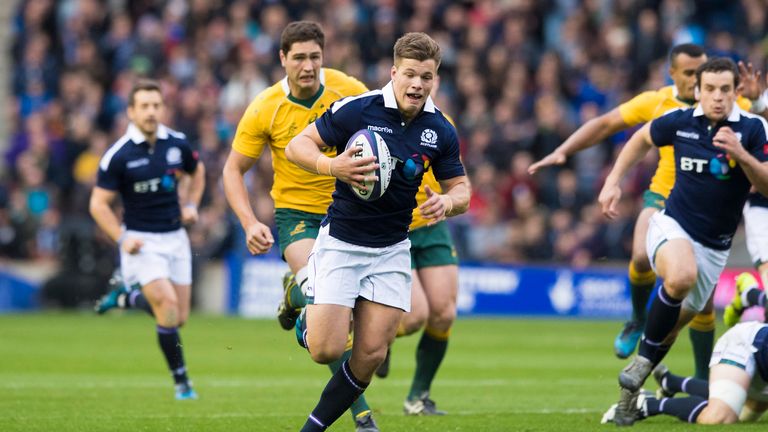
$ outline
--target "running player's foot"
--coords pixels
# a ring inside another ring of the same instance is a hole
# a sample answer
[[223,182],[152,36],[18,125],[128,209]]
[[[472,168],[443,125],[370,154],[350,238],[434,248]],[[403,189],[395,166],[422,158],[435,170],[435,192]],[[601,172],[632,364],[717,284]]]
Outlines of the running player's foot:
[[404,411],[405,415],[422,416],[429,416],[436,415],[440,416],[446,414],[446,411],[438,410],[434,401],[429,398],[429,392],[424,392],[419,398],[412,400],[407,399],[404,403]]
[[676,393],[666,388],[666,377],[669,373],[669,369],[663,364],[658,364],[653,370],[652,375],[658,386],[655,397],[658,399],[673,397]]
[[198,395],[192,387],[190,382],[184,382],[186,383],[175,384],[175,400],[194,400],[198,399]]
[[733,327],[735,325],[739,322],[746,305],[743,304],[743,293],[747,291],[751,288],[758,288],[758,283],[755,277],[750,272],[742,272],[736,279],[736,291],[730,303],[726,306],[723,317],[724,322],[727,328]]
[[291,306],[290,301],[291,289],[296,283],[294,275],[289,270],[283,277],[282,282],[284,293],[283,299],[279,305],[277,318],[281,326],[285,330],[289,330],[295,327],[296,320],[301,312],[302,308],[295,308]]
[[363,413],[358,417],[355,418],[355,425],[356,429],[355,432],[380,432],[380,431],[372,417],[371,410]]
[[623,329],[616,337],[614,343],[614,351],[616,356],[621,359],[629,358],[635,350],[639,340],[642,335],[644,328],[644,323],[632,320],[625,323]]
[[375,371],[376,376],[380,378],[385,378],[389,375],[390,365],[391,347],[388,347],[386,356],[384,360]]
[[[629,394],[627,399],[624,403],[631,403],[628,409],[619,409],[619,405],[622,404],[622,400],[618,403],[611,406],[603,415],[601,420],[601,424],[614,423],[618,426],[630,426],[636,421],[642,420],[648,417],[647,399],[652,396],[649,392],[641,391],[635,395]],[[622,398],[624,398],[624,393],[625,389],[622,389]],[[634,398],[634,403],[631,402]]]
[[637,355],[628,366],[623,369],[619,376],[619,383],[622,388],[636,392],[640,389],[653,368],[651,361],[643,356]]
[[94,309],[98,314],[104,314],[109,310],[115,308],[125,308],[126,295],[129,291],[124,285],[121,277],[119,271],[115,271],[110,279],[108,283],[109,292],[100,298],[95,304]]
[[308,349],[306,338],[307,327],[306,326],[306,309],[303,309],[300,314],[295,323],[295,334],[298,344],[303,348]]

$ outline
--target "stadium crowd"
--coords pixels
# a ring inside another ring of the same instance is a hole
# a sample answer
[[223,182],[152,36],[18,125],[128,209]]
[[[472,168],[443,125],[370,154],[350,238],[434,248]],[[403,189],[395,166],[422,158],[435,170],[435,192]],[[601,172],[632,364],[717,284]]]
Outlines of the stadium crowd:
[[[634,221],[641,205],[640,198],[655,167],[655,159],[647,159],[630,178],[618,220],[607,222],[595,201],[607,169],[633,129],[571,158],[566,166],[528,176],[529,163],[549,153],[582,123],[631,98],[636,92],[666,86],[667,54],[672,44],[699,42],[710,53],[753,62],[759,70],[766,70],[768,0],[715,1],[705,0],[534,1],[360,0],[191,0],[102,1],[98,0],[20,0],[12,24],[12,99],[6,104],[11,130],[8,142],[0,146],[5,168],[0,176],[0,258],[62,259],[83,271],[113,267],[115,247],[99,233],[86,210],[101,154],[126,130],[126,96],[136,77],[147,76],[162,80],[169,116],[165,123],[187,135],[207,167],[206,189],[198,223],[189,231],[196,259],[216,258],[234,250],[241,254],[238,227],[228,209],[219,177],[238,122],[250,99],[284,74],[277,57],[280,32],[291,19],[311,19],[322,23],[326,34],[325,64],[361,79],[370,88],[379,88],[389,80],[393,42],[405,31],[426,31],[440,43],[443,53],[437,106],[455,119],[461,140],[462,156],[474,186],[469,213],[451,221],[461,260],[513,263],[543,261],[582,266],[604,259],[628,259]],[[270,160],[265,154],[247,179],[259,220],[273,221],[272,204],[267,199],[272,180]]]

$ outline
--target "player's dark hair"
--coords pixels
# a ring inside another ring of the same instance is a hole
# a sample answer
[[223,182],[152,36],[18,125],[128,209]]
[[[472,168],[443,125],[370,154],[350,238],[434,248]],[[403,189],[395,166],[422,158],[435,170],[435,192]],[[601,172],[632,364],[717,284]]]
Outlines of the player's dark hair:
[[734,89],[737,88],[740,82],[739,70],[736,64],[732,59],[725,57],[716,57],[707,61],[698,67],[696,71],[696,84],[697,88],[700,88],[701,82],[701,77],[703,72],[710,72],[717,73],[730,71],[734,78]]
[[323,30],[318,23],[311,21],[296,21],[288,24],[281,34],[280,49],[284,55],[288,53],[294,43],[300,42],[315,41],[323,50],[325,38]]
[[706,54],[703,48],[699,45],[691,43],[685,43],[674,46],[671,50],[669,54],[669,64],[674,66],[677,56],[681,54],[685,54],[693,58],[697,58],[702,56]]
[[129,94],[128,101],[128,106],[133,106],[135,102],[135,94],[140,91],[156,91],[162,94],[160,82],[149,79],[141,79],[135,82]]
[[396,64],[401,59],[413,59],[419,61],[425,61],[431,59],[435,61],[438,67],[441,61],[441,51],[437,42],[425,33],[419,32],[409,32],[399,38],[394,45],[394,60]]

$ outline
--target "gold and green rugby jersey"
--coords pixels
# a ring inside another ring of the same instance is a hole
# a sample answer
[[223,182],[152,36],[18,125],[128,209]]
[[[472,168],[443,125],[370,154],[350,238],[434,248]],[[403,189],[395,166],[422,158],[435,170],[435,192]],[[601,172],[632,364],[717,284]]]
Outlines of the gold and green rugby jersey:
[[[235,151],[247,157],[258,158],[266,146],[270,148],[274,173],[274,181],[271,193],[276,208],[288,208],[316,214],[325,214],[330,203],[335,181],[333,177],[318,175],[307,171],[287,160],[284,152],[289,141],[322,114],[335,101],[344,97],[357,95],[368,91],[364,84],[354,78],[334,69],[322,68],[320,72],[321,87],[313,98],[306,100],[299,100],[290,95],[287,77],[261,92],[250,104],[239,123],[232,146]],[[323,151],[330,157],[336,157],[335,148],[328,148]]]
[[[654,91],[648,91],[641,93],[627,102],[620,105],[619,110],[623,120],[627,125],[632,126],[648,122],[675,108],[688,108],[689,104],[677,98],[677,89],[673,84]],[[675,178],[675,166],[673,146],[659,147],[659,164],[648,189],[667,198],[674,184]],[[751,104],[747,98],[739,97],[737,101],[738,105],[747,111]]]

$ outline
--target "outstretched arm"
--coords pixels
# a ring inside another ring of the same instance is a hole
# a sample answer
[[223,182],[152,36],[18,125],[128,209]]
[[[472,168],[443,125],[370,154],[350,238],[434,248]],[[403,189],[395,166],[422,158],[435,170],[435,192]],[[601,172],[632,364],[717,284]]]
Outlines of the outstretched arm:
[[274,242],[270,227],[258,221],[252,209],[249,196],[244,179],[245,174],[255,163],[256,159],[244,155],[234,150],[231,150],[224,167],[222,176],[226,199],[239,220],[245,234],[247,248],[251,254],[256,255],[268,252]]
[[609,112],[588,121],[580,127],[572,134],[559,146],[551,153],[540,160],[531,165],[528,170],[529,174],[533,174],[542,168],[555,165],[560,165],[564,164],[568,157],[575,153],[595,145],[610,136],[629,127],[624,121],[618,108],[615,108]]
[[598,200],[601,205],[603,214],[610,219],[612,219],[618,216],[617,206],[621,197],[620,183],[630,168],[637,164],[653,146],[653,142],[650,135],[650,125],[653,123],[648,123],[631,137],[619,154],[617,159],[607,178],[599,196]]

